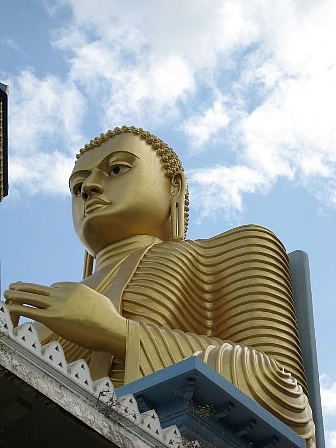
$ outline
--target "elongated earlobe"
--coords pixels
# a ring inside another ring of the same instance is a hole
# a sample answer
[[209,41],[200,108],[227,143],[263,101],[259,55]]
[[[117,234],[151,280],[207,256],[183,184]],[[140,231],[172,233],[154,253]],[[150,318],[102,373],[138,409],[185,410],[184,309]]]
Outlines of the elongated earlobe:
[[172,236],[172,240],[175,241],[184,240],[185,236],[184,225],[185,205],[186,183],[186,177],[183,171],[179,171],[174,174],[171,180],[171,218]]
[[92,274],[93,270],[93,267],[94,257],[93,257],[85,250],[84,260],[83,275],[83,279],[87,278],[88,277]]

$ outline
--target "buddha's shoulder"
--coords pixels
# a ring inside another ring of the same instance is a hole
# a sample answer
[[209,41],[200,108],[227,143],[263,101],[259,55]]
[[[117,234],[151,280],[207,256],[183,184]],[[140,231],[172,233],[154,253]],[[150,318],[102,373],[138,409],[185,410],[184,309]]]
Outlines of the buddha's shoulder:
[[239,248],[237,247],[250,246],[270,246],[277,247],[281,252],[285,252],[285,248],[281,242],[273,232],[262,226],[251,224],[234,228],[224,232],[216,236],[207,239],[187,240],[179,242],[167,242],[162,245],[167,249],[172,250],[174,245],[174,251],[184,251],[186,250],[207,251],[207,249],[213,249],[220,248],[225,246]]
[[260,247],[261,252],[268,248],[279,253],[285,254],[286,250],[284,246],[274,233],[265,227],[253,224],[249,224],[234,228],[224,232],[216,236],[206,239],[188,240],[176,242],[164,242],[155,246],[149,251],[152,253],[160,252],[178,256],[182,253],[191,253],[195,252],[203,255],[218,253],[224,250],[241,249],[245,251],[253,250],[258,253]]
[[247,225],[243,225],[226,231],[216,236],[206,239],[201,239],[195,240],[195,243],[200,245],[207,244],[213,245],[214,244],[227,244],[237,242],[249,239],[258,240],[268,241],[276,243],[282,245],[281,241],[277,237],[272,231],[262,226],[253,224],[249,224]]

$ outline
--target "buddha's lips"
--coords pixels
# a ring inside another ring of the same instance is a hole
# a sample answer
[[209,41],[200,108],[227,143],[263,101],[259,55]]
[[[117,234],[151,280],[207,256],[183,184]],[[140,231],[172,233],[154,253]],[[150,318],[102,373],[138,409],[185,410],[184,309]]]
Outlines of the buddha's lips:
[[85,214],[86,215],[90,214],[101,208],[111,204],[111,202],[105,201],[99,198],[94,198],[86,202],[84,206]]

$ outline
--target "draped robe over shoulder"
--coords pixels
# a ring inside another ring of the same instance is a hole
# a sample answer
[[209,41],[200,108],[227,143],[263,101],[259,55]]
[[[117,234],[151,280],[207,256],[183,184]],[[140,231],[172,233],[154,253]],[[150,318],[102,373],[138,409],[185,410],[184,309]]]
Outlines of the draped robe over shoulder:
[[[97,258],[96,271],[87,282],[88,286],[109,297],[121,314],[128,319],[125,363],[112,359],[109,375],[116,387],[147,375],[194,355],[199,357],[241,390],[306,439],[307,447],[314,447],[314,425],[307,397],[307,390],[296,321],[288,259],[285,248],[272,232],[260,226],[250,225],[237,228],[207,240],[172,242],[164,242],[148,236],[145,244],[130,244],[128,250],[120,244],[120,257],[114,245],[114,255],[118,260],[109,265],[108,249]],[[52,333],[43,343],[58,340],[62,343],[67,361],[83,358],[93,367],[95,354]]]

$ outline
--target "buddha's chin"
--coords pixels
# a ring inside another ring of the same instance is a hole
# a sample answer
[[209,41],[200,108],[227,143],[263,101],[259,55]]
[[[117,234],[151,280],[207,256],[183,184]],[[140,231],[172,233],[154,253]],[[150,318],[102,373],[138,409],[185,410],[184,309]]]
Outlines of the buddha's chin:
[[77,222],[75,222],[75,230],[80,240],[91,255],[95,255],[104,248],[112,244],[137,235],[150,235],[165,240],[171,240],[170,221],[167,217],[158,216],[152,213],[150,217],[141,210],[134,208],[131,214],[123,204],[119,207],[112,205],[102,207],[95,209],[92,206],[92,212],[84,216]]
[[107,216],[97,210],[97,211],[90,213],[82,219],[80,223],[75,228],[77,235],[81,242],[89,253],[94,256],[101,250],[109,245],[121,240],[125,239],[130,236],[128,227],[125,222],[123,226],[120,220],[115,220],[111,215]]

